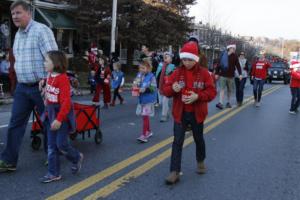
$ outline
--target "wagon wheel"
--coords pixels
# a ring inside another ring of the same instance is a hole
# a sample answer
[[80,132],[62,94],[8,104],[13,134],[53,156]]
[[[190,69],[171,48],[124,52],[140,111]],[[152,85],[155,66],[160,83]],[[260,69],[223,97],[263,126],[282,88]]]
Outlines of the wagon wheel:
[[103,136],[101,130],[99,129],[97,129],[95,134],[95,138],[93,139],[95,139],[95,143],[97,144],[101,144],[103,140]]
[[40,137],[38,136],[33,136],[32,139],[31,146],[33,150],[39,150],[41,146],[42,141]]

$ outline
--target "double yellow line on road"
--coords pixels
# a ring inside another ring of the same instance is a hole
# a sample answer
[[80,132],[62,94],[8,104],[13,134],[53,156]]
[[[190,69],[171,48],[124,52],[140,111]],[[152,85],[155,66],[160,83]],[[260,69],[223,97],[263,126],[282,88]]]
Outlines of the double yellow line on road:
[[[90,177],[60,192],[54,195],[47,198],[47,200],[51,200],[66,199],[92,186],[110,176],[122,170],[136,162],[150,155],[168,145],[172,143],[174,137],[170,137],[151,147],[150,147],[145,150],[130,157]],[[125,175],[117,179],[111,183],[101,188],[94,193],[89,196],[85,198],[86,200],[95,199],[102,197],[106,197],[121,187],[131,179],[139,176],[151,169],[163,161],[171,155],[171,147],[162,153],[135,169],[131,171]],[[254,101],[252,96],[246,100],[244,105],[235,109],[226,109],[208,118],[205,122],[205,125],[220,117],[228,113],[230,113],[210,125],[204,129],[204,133],[206,134],[214,128],[238,113]],[[273,87],[265,91],[263,95],[267,95],[275,91],[281,87]],[[184,147],[192,143],[193,139],[190,135],[185,141]]]

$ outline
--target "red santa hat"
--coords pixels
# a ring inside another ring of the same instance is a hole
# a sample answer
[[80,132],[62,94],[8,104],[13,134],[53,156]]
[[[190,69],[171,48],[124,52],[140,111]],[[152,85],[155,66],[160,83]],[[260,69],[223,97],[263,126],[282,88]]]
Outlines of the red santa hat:
[[232,44],[234,43],[227,45],[227,49],[233,48],[236,49],[236,44]]
[[300,68],[300,63],[297,61],[292,61],[291,64],[291,68]]
[[91,46],[91,51],[94,52],[98,50],[96,43],[92,43]]
[[183,58],[191,59],[197,62],[199,61],[199,51],[197,43],[193,42],[187,42],[182,48],[180,52],[180,59],[185,59]]

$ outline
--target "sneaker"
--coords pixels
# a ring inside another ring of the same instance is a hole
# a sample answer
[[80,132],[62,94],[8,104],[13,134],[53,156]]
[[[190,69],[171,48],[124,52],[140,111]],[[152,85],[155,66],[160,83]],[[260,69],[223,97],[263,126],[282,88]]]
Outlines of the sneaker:
[[217,106],[216,107],[222,110],[223,108],[223,104],[219,103],[215,105]]
[[176,184],[179,180],[180,182],[180,174],[178,172],[174,171],[173,170],[165,180],[165,182],[167,185],[171,185]]
[[231,104],[229,102],[226,104],[226,108],[232,108]]
[[160,106],[159,103],[155,103],[154,105],[155,107],[159,107]]
[[147,143],[148,141],[147,137],[146,137],[143,135],[142,135],[138,138],[137,139],[138,141],[142,143]]
[[40,182],[45,183],[49,183],[55,181],[61,180],[62,176],[61,175],[57,176],[53,176],[53,175],[48,174],[46,175],[40,179]]
[[72,174],[76,174],[80,172],[82,165],[82,164],[84,157],[82,153],[79,153],[79,159],[77,163],[73,165],[71,169],[72,173]]
[[206,167],[203,161],[202,162],[198,162],[197,168],[196,172],[199,174],[205,174],[206,172]]
[[2,160],[0,160],[0,172],[9,172],[16,171],[16,166],[11,164],[9,164]]
[[255,106],[258,107],[262,106],[261,105],[260,102],[256,102]]
[[297,114],[296,111],[289,111],[289,113],[293,115]]
[[146,137],[147,139],[153,136],[153,132],[151,131],[149,132],[147,132]]
[[160,120],[160,122],[167,122],[168,119],[167,116],[162,116]]

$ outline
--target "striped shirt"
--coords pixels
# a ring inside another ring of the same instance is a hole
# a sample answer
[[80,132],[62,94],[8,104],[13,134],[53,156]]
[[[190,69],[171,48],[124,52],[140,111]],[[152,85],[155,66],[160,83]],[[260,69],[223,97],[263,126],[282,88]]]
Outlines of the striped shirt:
[[26,29],[19,29],[15,37],[13,48],[14,55],[16,60],[15,64],[15,68],[17,79],[19,83],[33,83],[37,82],[41,79],[46,78],[46,73],[44,65],[44,60],[46,55],[49,51],[58,49],[52,30],[45,25],[32,20],[31,20]]

